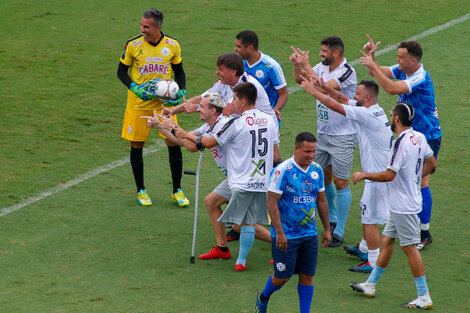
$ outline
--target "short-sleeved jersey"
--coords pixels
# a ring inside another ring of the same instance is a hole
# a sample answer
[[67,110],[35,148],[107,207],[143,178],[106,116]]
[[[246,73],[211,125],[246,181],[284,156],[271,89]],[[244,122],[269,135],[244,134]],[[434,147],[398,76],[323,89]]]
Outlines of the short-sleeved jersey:
[[220,146],[225,146],[227,154],[227,159],[228,181],[230,188],[238,188],[242,190],[256,192],[266,192],[268,187],[269,177],[273,164],[273,152],[274,146],[277,142],[277,126],[271,116],[257,109],[252,109],[244,112],[238,117],[230,119],[224,126],[214,137]]
[[258,80],[265,90],[268,96],[270,104],[273,108],[275,107],[279,98],[279,94],[277,90],[287,86],[283,71],[281,65],[274,59],[268,55],[264,54],[259,50],[260,55],[260,59],[255,63],[253,65],[249,65],[247,61],[243,60],[244,64],[245,72]]
[[[124,48],[120,61],[131,68],[129,74],[132,81],[139,85],[157,77],[161,79],[172,79],[172,69],[171,64],[178,64],[182,62],[181,51],[180,45],[176,39],[167,36],[162,33],[162,39],[154,46],[143,39],[143,35],[136,36],[128,40]],[[161,106],[163,102],[157,98],[149,101],[145,101],[137,97],[132,91],[128,90],[128,99],[127,103],[130,108],[138,110],[151,110]]]
[[[317,199],[318,193],[325,191],[324,182],[324,175],[320,166],[314,162],[305,170],[300,167],[295,161],[293,156],[279,165],[272,171],[268,191],[282,195],[278,203],[282,227],[287,239],[294,239],[302,237],[317,235],[317,230],[315,222],[315,215],[317,208]],[[271,236],[276,238],[276,231],[271,224]]]
[[396,176],[393,181],[389,182],[389,200],[391,212],[405,214],[415,214],[420,212],[422,208],[421,184],[423,163],[425,159],[429,158],[434,154],[426,140],[425,136],[421,133],[410,128],[400,134],[398,138],[394,141],[390,152],[389,161],[387,168],[395,172]]
[[[203,135],[206,137],[212,137],[220,131],[223,127],[230,119],[222,114],[220,114],[215,123],[211,126],[206,123],[194,131],[198,136]],[[227,175],[227,159],[226,146],[216,146],[210,149],[213,157],[218,167],[224,175]]]
[[[371,106],[367,108],[362,106],[356,106],[356,100],[350,100],[348,105],[343,105],[346,114],[346,118],[355,122],[357,126],[357,135],[359,144],[361,165],[363,172],[377,172],[384,171],[386,168],[391,145],[393,139],[393,135],[390,127],[390,123],[383,109],[377,104]],[[370,182],[368,179],[366,182]]]
[[393,78],[404,81],[407,85],[409,89],[409,93],[398,95],[398,101],[402,101],[410,103],[413,107],[415,111],[415,116],[411,126],[416,130],[424,134],[428,140],[440,138],[442,135],[438,115],[438,111],[435,103],[434,86],[430,74],[425,71],[423,65],[414,73],[409,77],[403,72],[399,70],[399,65],[397,64],[390,68]]
[[[330,135],[347,135],[356,133],[356,128],[354,123],[341,114],[329,109],[318,100],[316,101],[317,111],[317,132],[320,133]],[[356,73],[353,67],[347,63],[347,59],[343,58],[343,62],[331,72],[329,67],[320,63],[313,67],[313,71],[326,82],[330,80],[334,80],[340,88],[340,92],[347,96],[348,98],[352,99],[355,94],[357,79]]]

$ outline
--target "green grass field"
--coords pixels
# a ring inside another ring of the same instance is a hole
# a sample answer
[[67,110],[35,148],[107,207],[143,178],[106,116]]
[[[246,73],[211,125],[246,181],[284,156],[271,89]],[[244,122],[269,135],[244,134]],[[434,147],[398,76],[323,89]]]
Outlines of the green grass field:
[[[433,78],[444,137],[438,161],[439,167],[431,182],[434,203],[431,229],[436,243],[422,253],[435,312],[469,312],[470,249],[468,193],[470,189],[469,118],[470,89],[468,85],[470,21],[452,22],[439,32],[433,28],[468,14],[470,2],[462,0],[436,1],[331,1],[319,3],[310,1],[176,1],[161,3],[145,1],[134,4],[122,1],[33,1],[5,0],[0,3],[0,34],[3,44],[0,50],[0,152],[0,312],[252,312],[256,293],[273,271],[270,263],[270,245],[256,241],[248,259],[249,271],[237,274],[233,269],[234,260],[189,263],[194,208],[179,209],[170,202],[171,182],[166,148],[154,131],[148,144],[145,159],[146,186],[155,205],[149,208],[138,207],[130,164],[128,142],[120,138],[126,91],[116,76],[119,57],[127,39],[139,33],[140,17],[145,9],[155,6],[165,13],[164,32],[179,39],[182,46],[188,97],[198,95],[217,79],[215,61],[218,54],[233,51],[235,36],[240,30],[251,29],[259,33],[261,50],[277,59],[283,67],[289,87],[295,86],[289,61],[290,44],[311,51],[311,64],[317,63],[321,39],[332,34],[342,37],[346,46],[345,56],[351,63],[357,58],[368,33],[385,47],[419,34],[424,51],[423,63]],[[398,248],[377,289],[377,298],[369,299],[351,291],[348,282],[365,280],[367,276],[349,272],[346,268],[360,263],[339,249],[320,249],[312,312],[403,312],[400,305],[415,297],[415,287],[405,256]],[[312,97],[299,90],[291,93],[283,115],[281,134],[281,153],[285,158],[292,153],[294,136],[301,131],[315,131],[315,111]],[[271,298],[268,312],[299,312],[295,278]],[[355,244],[361,237],[359,202],[362,184],[352,187],[353,202],[345,236],[345,244]],[[223,177],[207,154],[201,176],[200,199],[215,187]],[[196,254],[204,253],[215,243],[207,214],[201,205]],[[188,130],[201,124],[197,115],[181,115],[180,124]],[[194,176],[185,176],[183,187],[190,200],[194,200]],[[184,168],[196,169],[198,156],[184,151]],[[394,64],[396,50],[378,56],[380,65]],[[397,99],[381,91],[380,103],[387,111]],[[361,65],[355,64],[359,80],[369,77]],[[236,242],[230,244],[233,256],[239,254]],[[353,170],[359,170],[359,160],[356,156]]]

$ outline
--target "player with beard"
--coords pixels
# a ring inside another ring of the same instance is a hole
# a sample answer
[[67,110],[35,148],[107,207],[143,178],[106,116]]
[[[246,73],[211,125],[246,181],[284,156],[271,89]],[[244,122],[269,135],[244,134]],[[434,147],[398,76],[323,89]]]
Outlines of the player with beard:
[[[330,229],[333,235],[330,247],[339,247],[342,243],[347,219],[351,203],[351,192],[349,186],[349,178],[353,160],[353,156],[356,143],[356,127],[353,121],[349,120],[344,116],[330,109],[317,100],[316,104],[317,114],[317,152],[314,160],[323,168],[325,179],[325,192],[329,207]],[[309,62],[309,53],[292,47],[293,52],[290,59],[294,67],[294,78],[299,85],[303,82],[302,76],[310,80],[310,76],[323,79],[326,84],[339,91],[351,99],[354,97],[357,81],[356,72],[343,56],[344,52],[344,45],[340,37],[332,36],[321,40],[321,50],[319,54],[323,61],[312,67]]]

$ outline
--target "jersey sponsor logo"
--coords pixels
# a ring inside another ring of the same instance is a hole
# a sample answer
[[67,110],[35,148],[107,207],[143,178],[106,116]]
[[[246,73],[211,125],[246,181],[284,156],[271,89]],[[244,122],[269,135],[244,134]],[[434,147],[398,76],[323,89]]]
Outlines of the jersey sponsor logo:
[[247,184],[247,188],[252,189],[265,189],[265,183],[263,182],[252,182]]
[[293,173],[293,179],[297,179],[297,174],[295,173]]
[[266,118],[254,118],[250,116],[249,115],[246,119],[247,124],[251,126],[256,125],[260,126],[264,126],[267,125],[268,121]]
[[411,141],[413,145],[418,145],[416,144],[421,145],[422,143],[422,138],[418,137],[414,137],[412,134],[410,137],[410,141]]
[[306,214],[306,215],[303,220],[298,224],[300,225],[304,225],[308,223],[308,222],[313,223],[313,222],[315,218],[315,207],[312,207],[309,212],[302,208],[301,210]]
[[[439,119],[437,106],[434,110],[433,115],[438,119]],[[440,126],[439,127],[440,129]]]
[[166,39],[165,42],[166,44],[175,45],[175,42],[169,39]]
[[140,40],[138,41],[132,42],[133,47],[134,46],[141,45],[142,44],[142,40]]
[[316,202],[316,197],[312,196],[295,196],[293,197],[293,201],[295,204],[299,204],[312,203]]
[[163,58],[159,57],[149,57],[144,60],[147,62],[160,62],[160,63],[164,62]]
[[256,162],[252,160],[251,163],[253,163],[255,166],[255,168],[250,175],[250,177],[252,177],[256,174],[263,176],[265,175],[266,164],[264,159],[260,159],[257,164]]
[[218,149],[214,148],[212,148],[211,150],[212,156],[213,154],[214,159],[220,159],[224,156],[218,154]]
[[170,54],[170,50],[169,49],[165,47],[166,48],[162,48],[161,53],[162,55],[166,56]]
[[286,165],[286,170],[289,171],[292,169],[292,165],[288,165],[287,167]]
[[274,174],[276,175],[274,176],[279,176],[280,175],[280,171],[278,170],[276,170]]
[[315,180],[319,179],[319,176],[317,172],[311,172],[311,178]]
[[139,67],[139,71],[140,75],[155,73],[166,75],[168,74],[169,67],[170,65],[169,63],[165,65],[156,63],[150,63],[143,66]]
[[130,135],[133,131],[133,130],[131,126],[128,126],[128,132]]
[[277,271],[281,272],[286,271],[286,264],[284,263],[278,262],[277,264],[276,262],[276,267]]
[[262,78],[264,77],[264,72],[260,70],[257,70],[255,74],[256,77],[261,79]]

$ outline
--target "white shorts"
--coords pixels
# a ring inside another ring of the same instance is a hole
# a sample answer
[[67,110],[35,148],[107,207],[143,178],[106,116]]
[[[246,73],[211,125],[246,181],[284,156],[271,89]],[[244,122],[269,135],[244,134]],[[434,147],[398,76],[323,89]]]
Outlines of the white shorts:
[[268,225],[267,195],[267,192],[256,192],[246,191],[236,188],[231,188],[231,197],[228,205],[223,213],[217,221],[229,225],[239,225],[246,224],[250,225],[259,224]]
[[355,134],[349,135],[339,135],[337,136],[318,133],[317,136],[317,147],[314,161],[320,165],[323,169],[331,164],[332,167],[333,175],[341,179],[348,180],[349,178],[352,165],[354,152],[357,140]]
[[376,224],[384,225],[387,221],[389,214],[390,208],[388,200],[388,187],[387,183],[373,182],[366,182],[364,188],[362,197],[360,201],[361,215],[361,220],[362,224],[367,224],[378,225]]
[[401,246],[409,246],[419,244],[421,240],[420,233],[420,222],[419,218],[417,214],[402,214],[391,212],[383,231],[381,234],[391,238],[398,238]]

